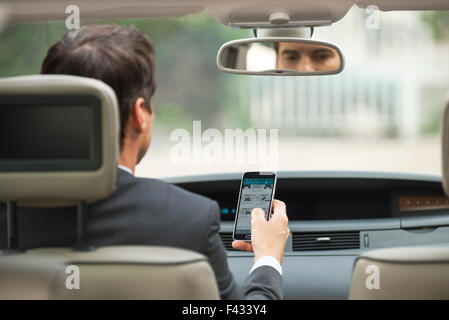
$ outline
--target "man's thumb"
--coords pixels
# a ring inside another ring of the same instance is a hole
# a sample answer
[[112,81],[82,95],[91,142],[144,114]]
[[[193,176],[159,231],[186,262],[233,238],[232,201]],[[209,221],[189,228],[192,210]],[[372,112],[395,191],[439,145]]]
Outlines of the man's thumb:
[[265,219],[265,215],[264,211],[260,208],[256,208],[252,210],[251,214],[251,218],[252,220],[261,219]]

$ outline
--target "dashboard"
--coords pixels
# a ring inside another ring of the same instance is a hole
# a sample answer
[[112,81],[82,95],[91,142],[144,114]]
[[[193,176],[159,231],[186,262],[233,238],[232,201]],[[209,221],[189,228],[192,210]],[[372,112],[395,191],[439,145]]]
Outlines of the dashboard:
[[[292,234],[287,243],[283,263],[285,299],[346,299],[349,292],[352,267],[356,257],[365,251],[380,248],[449,242],[449,200],[443,192],[440,177],[436,176],[370,172],[279,172],[275,196],[286,203],[290,229]],[[206,196],[217,201],[221,209],[221,228],[220,233],[223,243],[228,251],[228,262],[237,282],[243,282],[253,262],[252,253],[239,252],[232,249],[232,232],[239,191],[241,174],[227,174],[177,178],[168,180],[187,190]]]
[[[330,176],[318,172],[314,178],[310,173],[303,177],[299,172],[295,178],[294,173],[281,173],[278,180],[275,197],[286,203],[290,221],[309,221],[392,218],[415,216],[444,215],[449,214],[449,200],[443,193],[440,177],[430,176],[392,174],[336,173]],[[175,184],[185,189],[208,197],[217,201],[221,207],[221,221],[234,221],[241,178],[231,174],[216,176],[217,180],[199,176],[196,180],[185,182],[176,180]]]

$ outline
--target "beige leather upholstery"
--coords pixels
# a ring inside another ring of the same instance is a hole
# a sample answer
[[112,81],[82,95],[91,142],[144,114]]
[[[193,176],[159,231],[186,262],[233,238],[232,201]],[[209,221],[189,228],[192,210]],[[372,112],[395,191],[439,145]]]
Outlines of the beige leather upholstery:
[[[214,278],[214,274],[207,260],[203,255],[185,250],[165,247],[125,246],[99,248],[90,252],[75,252],[69,249],[40,249],[30,250],[24,254],[6,256],[0,257],[0,299],[219,299],[218,289]],[[66,274],[67,266],[77,266],[79,270],[79,290],[70,286],[74,272],[70,268]],[[69,289],[65,284],[69,281]]]
[[[0,251],[0,299],[218,299],[219,295],[214,273],[208,262],[207,258],[200,254],[186,250],[164,247],[136,246],[99,247],[92,251],[74,251],[69,248],[46,248],[29,250],[24,253],[11,254]],[[5,78],[0,80],[0,100],[2,95],[18,94],[23,95],[32,94],[39,100],[39,94],[56,95],[64,99],[64,95],[88,94],[96,96],[101,100],[102,120],[102,165],[97,171],[58,172],[0,172],[0,201],[19,201],[31,205],[66,204],[78,201],[93,201],[105,198],[115,190],[117,166],[119,127],[119,112],[115,95],[111,88],[98,80],[68,76],[39,75],[26,77]],[[76,266],[79,271],[79,289],[66,286],[67,278],[75,275],[73,270],[66,270],[68,266]]]
[[71,96],[76,95],[89,95],[98,98],[101,102],[102,142],[102,165],[98,170],[90,171],[24,172],[0,172],[0,201],[14,200],[22,204],[49,206],[54,205],[72,204],[81,199],[90,202],[105,198],[115,189],[116,181],[116,172],[119,150],[119,114],[116,96],[112,88],[99,80],[81,77],[60,75],[35,75],[5,78],[0,79],[0,99],[5,95],[35,95],[59,95],[63,100],[65,95]]
[[[449,244],[413,247],[402,247],[374,250],[366,253],[358,257],[354,265],[349,298],[353,299],[449,299]],[[373,288],[373,286],[367,285],[372,289],[368,289],[366,284],[368,278],[373,274],[372,267],[369,266],[378,266],[379,289]]]

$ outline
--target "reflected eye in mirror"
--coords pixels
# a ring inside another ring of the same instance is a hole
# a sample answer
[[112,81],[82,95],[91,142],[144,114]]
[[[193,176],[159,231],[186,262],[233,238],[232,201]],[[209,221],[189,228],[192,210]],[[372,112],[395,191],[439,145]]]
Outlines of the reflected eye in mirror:
[[220,70],[227,72],[243,74],[276,75],[318,75],[335,74],[341,72],[344,64],[341,52],[336,46],[329,43],[305,39],[287,38],[257,38],[232,41],[222,46],[217,57],[217,63]]

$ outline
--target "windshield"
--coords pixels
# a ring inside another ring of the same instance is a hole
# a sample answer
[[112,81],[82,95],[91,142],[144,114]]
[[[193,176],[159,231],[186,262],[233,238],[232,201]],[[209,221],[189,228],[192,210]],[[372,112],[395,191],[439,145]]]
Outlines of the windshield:
[[[230,40],[253,37],[253,31],[226,27],[220,24],[207,12],[179,18],[90,21],[85,23],[114,23],[127,26],[135,26],[149,37],[155,48],[157,89],[153,101],[155,112],[155,123],[151,147],[136,169],[136,176],[161,177],[273,169],[277,170],[376,171],[440,174],[440,125],[442,112],[449,90],[449,43],[448,12],[382,12],[353,6],[343,19],[327,27],[315,28],[312,39],[329,41],[340,47],[345,57],[345,69],[338,75],[298,77],[248,76],[223,73],[216,67],[216,54],[223,43]],[[48,47],[60,39],[67,30],[63,21],[9,25],[1,32],[0,77],[37,74]]]

